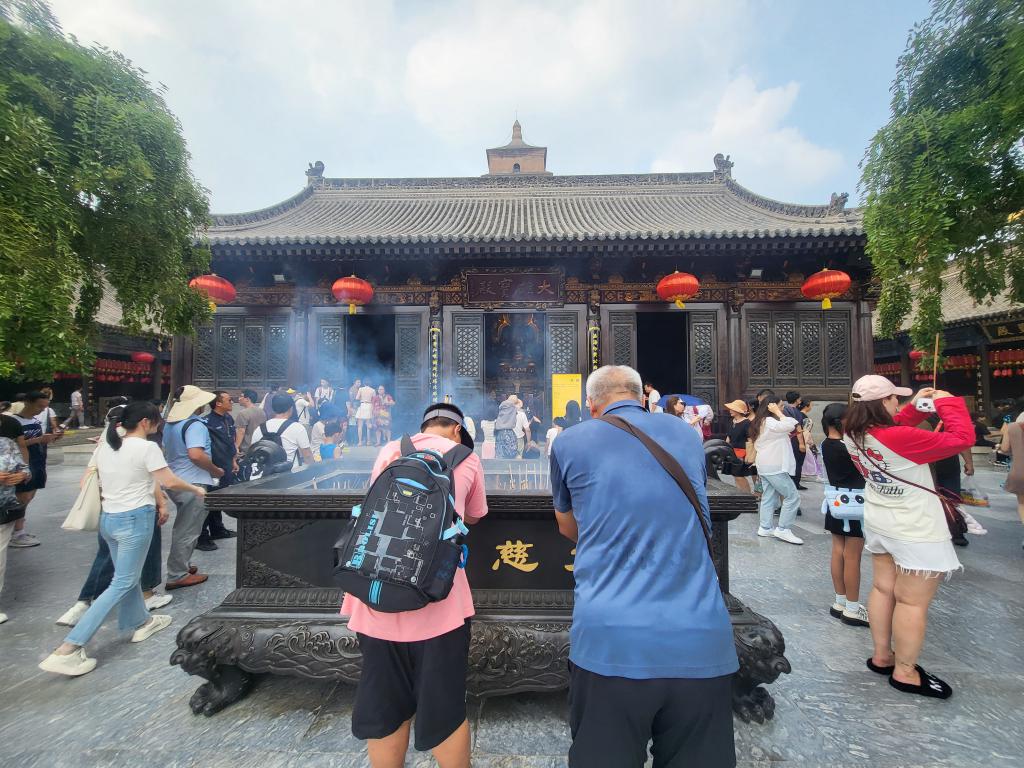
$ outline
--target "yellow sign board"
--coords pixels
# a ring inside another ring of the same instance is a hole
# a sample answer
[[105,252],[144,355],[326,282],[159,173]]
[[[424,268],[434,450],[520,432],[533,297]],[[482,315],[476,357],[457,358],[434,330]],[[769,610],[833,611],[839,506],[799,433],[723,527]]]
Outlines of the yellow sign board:
[[552,379],[552,395],[551,399],[552,407],[552,419],[565,415],[566,405],[569,401],[575,401],[582,406],[582,374],[553,374]]

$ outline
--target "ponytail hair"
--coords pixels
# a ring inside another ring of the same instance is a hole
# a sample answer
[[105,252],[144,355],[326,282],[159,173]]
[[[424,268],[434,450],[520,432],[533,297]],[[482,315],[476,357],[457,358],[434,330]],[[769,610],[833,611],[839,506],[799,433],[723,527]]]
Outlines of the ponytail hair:
[[106,432],[106,441],[114,451],[118,451],[122,445],[122,439],[116,428],[120,426],[127,431],[131,431],[138,427],[141,421],[147,419],[155,423],[160,420],[160,413],[159,408],[150,402],[142,401],[136,401],[120,408],[117,414],[111,416]]

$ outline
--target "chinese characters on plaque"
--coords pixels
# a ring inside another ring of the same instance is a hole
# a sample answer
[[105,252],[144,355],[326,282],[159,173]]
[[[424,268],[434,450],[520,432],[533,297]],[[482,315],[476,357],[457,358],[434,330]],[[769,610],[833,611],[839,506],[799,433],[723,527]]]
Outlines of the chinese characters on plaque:
[[463,276],[465,307],[497,305],[533,307],[546,306],[561,307],[564,303],[564,276],[559,270],[536,270],[532,271],[500,272],[483,272],[465,271]]
[[982,329],[990,341],[1017,341],[1024,340],[1024,322],[1015,322],[1005,322],[983,325]]

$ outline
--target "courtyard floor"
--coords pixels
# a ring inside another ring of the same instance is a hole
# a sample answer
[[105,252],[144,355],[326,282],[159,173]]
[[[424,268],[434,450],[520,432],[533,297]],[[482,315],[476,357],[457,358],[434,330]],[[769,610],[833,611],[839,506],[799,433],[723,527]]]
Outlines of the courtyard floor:
[[[777,704],[776,718],[767,725],[736,723],[737,758],[741,766],[915,767],[919,766],[1022,766],[1024,682],[1024,555],[1013,497],[999,490],[1002,472],[981,468],[978,479],[992,498],[992,508],[970,510],[990,532],[958,552],[967,570],[942,587],[933,609],[922,664],[950,682],[956,693],[946,703],[899,694],[863,666],[871,648],[868,630],[846,627],[827,615],[833,590],[828,576],[829,536],[821,530],[820,485],[810,482],[796,530],[807,542],[802,548],[755,536],[752,515],[731,523],[731,590],[755,610],[771,618],[783,632],[793,672],[770,687]],[[11,619],[0,627],[0,765],[14,768],[76,766],[258,766],[262,768],[366,765],[365,748],[349,734],[354,689],[340,684],[265,677],[246,699],[212,718],[193,716],[186,703],[200,682],[168,664],[177,631],[194,615],[213,607],[234,585],[235,540],[222,542],[218,552],[196,553],[194,560],[211,579],[201,587],[178,591],[165,611],[174,617],[172,628],[139,645],[128,644],[109,621],[88,648],[100,666],[82,679],[63,679],[39,671],[35,666],[64,636],[53,620],[73,604],[95,550],[94,536],[64,532],[59,526],[76,492],[81,466],[52,466],[49,484],[29,511],[29,529],[43,540],[41,547],[11,551],[0,607]],[[471,712],[476,768],[551,768],[564,765],[569,742],[565,695],[525,695],[489,700]],[[409,766],[434,765],[428,756],[410,756]],[[864,558],[865,590],[870,582],[870,563]]]

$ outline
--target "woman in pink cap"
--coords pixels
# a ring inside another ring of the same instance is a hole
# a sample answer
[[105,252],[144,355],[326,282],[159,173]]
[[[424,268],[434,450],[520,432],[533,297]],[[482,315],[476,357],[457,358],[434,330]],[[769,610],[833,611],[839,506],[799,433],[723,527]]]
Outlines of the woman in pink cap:
[[[865,549],[873,555],[873,585],[868,606],[874,653],[866,665],[874,672],[889,676],[890,685],[903,692],[944,699],[952,695],[952,687],[916,664],[925,636],[928,610],[941,579],[962,567],[954,550],[944,511],[927,464],[959,453],[974,443],[973,425],[963,400],[941,390],[922,389],[901,411],[897,397],[912,395],[911,389],[901,388],[882,376],[868,375],[854,383],[849,408],[844,419],[844,438],[852,458],[866,481],[864,524]],[[943,421],[946,431],[937,433],[916,428],[934,409]]]

